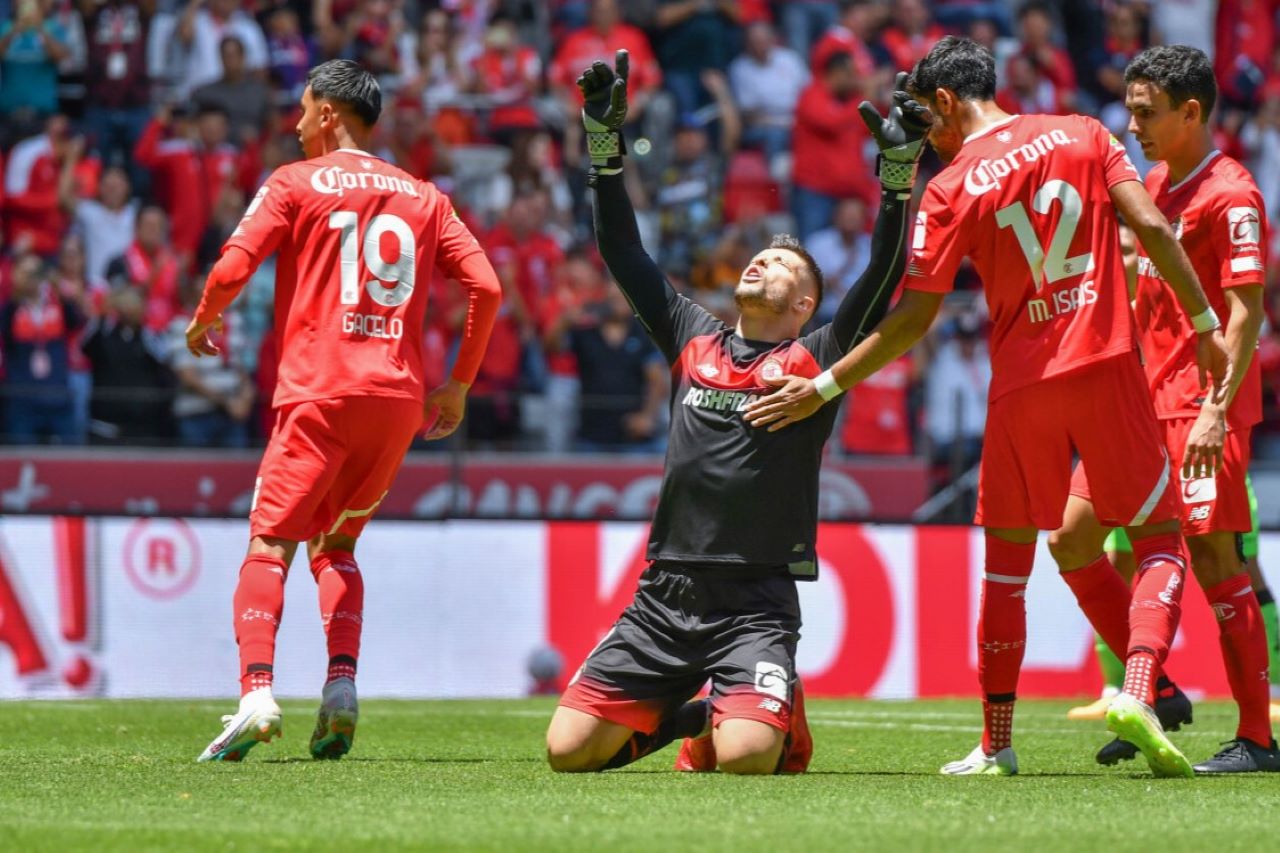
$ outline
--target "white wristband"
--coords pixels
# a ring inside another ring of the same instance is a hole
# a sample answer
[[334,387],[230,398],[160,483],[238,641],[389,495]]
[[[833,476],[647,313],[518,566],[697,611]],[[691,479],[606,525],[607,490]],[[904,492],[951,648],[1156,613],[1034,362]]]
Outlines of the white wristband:
[[1191,322],[1196,333],[1201,334],[1221,328],[1221,324],[1212,307],[1208,307],[1201,313],[1191,318]]
[[834,376],[830,370],[825,370],[813,379],[815,389],[821,398],[825,401],[829,401],[843,393],[843,389],[838,385]]

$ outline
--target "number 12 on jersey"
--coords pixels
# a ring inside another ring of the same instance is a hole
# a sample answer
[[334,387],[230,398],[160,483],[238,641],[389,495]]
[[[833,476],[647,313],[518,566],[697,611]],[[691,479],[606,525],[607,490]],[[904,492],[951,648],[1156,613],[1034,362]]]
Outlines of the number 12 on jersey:
[[1046,281],[1051,284],[1068,277],[1081,275],[1094,270],[1094,260],[1092,252],[1066,258],[1083,212],[1083,203],[1077,188],[1062,180],[1049,180],[1034,194],[1031,208],[1039,214],[1048,214],[1055,200],[1060,202],[1062,209],[1057,228],[1051,236],[1047,253],[1043,248],[1041,241],[1023,203],[1019,201],[998,210],[995,219],[1000,228],[1012,228],[1030,268],[1037,292],[1041,290]]
[[[396,307],[408,300],[414,290],[416,273],[416,255],[414,235],[409,225],[399,216],[386,213],[376,215],[370,220],[361,240],[359,238],[360,226],[358,213],[354,211],[332,211],[329,216],[329,229],[339,231],[340,249],[340,300],[343,305],[359,305],[361,285],[360,264],[361,244],[363,248],[364,265],[375,278],[364,283],[364,290],[377,304],[387,307]],[[398,246],[395,262],[389,263],[383,259],[381,249],[382,236],[388,232],[397,238]]]

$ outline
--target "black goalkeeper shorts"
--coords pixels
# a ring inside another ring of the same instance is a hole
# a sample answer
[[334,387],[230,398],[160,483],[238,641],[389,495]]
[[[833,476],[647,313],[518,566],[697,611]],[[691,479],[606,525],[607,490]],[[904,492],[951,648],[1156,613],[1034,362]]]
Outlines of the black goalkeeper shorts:
[[795,582],[784,566],[773,569],[693,566],[671,562],[656,562],[643,572],[633,601],[585,661],[561,699],[560,704],[642,732],[652,732],[662,719],[695,696],[710,679],[713,725],[724,719],[753,719],[788,732],[801,616]]

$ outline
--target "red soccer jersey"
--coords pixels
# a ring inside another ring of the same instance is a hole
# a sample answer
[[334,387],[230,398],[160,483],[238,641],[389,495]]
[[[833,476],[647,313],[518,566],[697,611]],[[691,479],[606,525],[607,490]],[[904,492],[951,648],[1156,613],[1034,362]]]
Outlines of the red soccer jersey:
[[[1149,174],[1145,182],[1162,214],[1171,222],[1214,310],[1225,324],[1229,314],[1224,289],[1265,283],[1262,247],[1266,245],[1265,206],[1259,191],[1247,170],[1238,162],[1216,150],[1179,184],[1170,187],[1167,165],[1159,162]],[[1196,354],[1196,333],[1173,295],[1140,245],[1135,316],[1142,354],[1157,413],[1162,418],[1198,416],[1205,394],[1200,388]],[[1261,380],[1259,360],[1254,357],[1227,414],[1232,428],[1246,428],[1261,421]]]
[[1083,116],[1015,116],[968,138],[954,160],[928,184],[917,219],[906,286],[920,291],[949,292],[961,260],[968,255],[982,280],[993,326],[990,401],[1024,385],[1129,351],[1134,347],[1132,321],[1119,246],[1117,220],[1108,190],[1114,185],[1139,178],[1123,148],[1096,120]]
[[448,275],[459,276],[459,262],[482,249],[454,213],[450,201],[437,188],[366,152],[344,149],[323,156],[283,166],[273,173],[250,204],[241,223],[226,244],[246,250],[256,265],[278,249],[275,301],[275,328],[279,337],[279,375],[273,405],[348,396],[375,396],[423,399],[425,379],[423,329],[433,268],[437,265]]

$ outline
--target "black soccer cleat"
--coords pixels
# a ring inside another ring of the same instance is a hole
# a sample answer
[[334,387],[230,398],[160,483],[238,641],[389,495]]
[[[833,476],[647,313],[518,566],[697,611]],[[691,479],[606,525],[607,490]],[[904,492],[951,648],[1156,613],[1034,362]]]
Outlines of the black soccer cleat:
[[[1165,731],[1179,731],[1184,724],[1193,724],[1193,707],[1189,698],[1175,685],[1171,685],[1173,690],[1166,695],[1157,696],[1154,710]],[[1108,766],[1134,759],[1139,751],[1136,746],[1119,738],[1115,738],[1100,749],[1095,758],[1097,763]]]
[[1211,759],[1195,765],[1194,769],[1197,774],[1217,774],[1263,772],[1280,772],[1280,756],[1275,739],[1272,739],[1269,747],[1264,747],[1247,738],[1238,738],[1224,744],[1224,748]]

